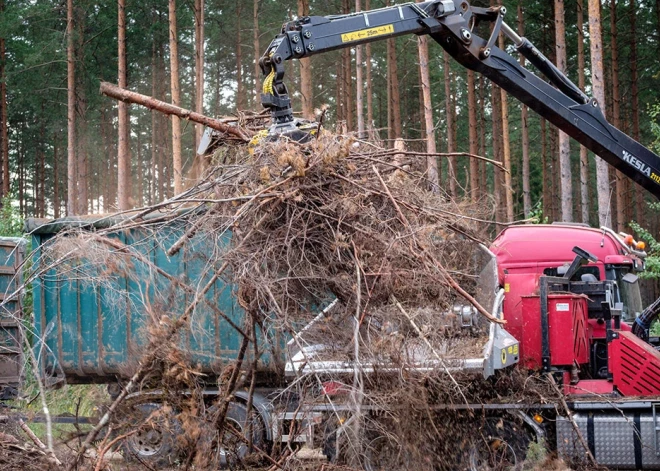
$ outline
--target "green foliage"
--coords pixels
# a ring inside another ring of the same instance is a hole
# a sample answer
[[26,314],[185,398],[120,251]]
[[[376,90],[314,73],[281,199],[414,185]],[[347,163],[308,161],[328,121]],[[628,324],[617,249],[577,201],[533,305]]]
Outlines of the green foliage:
[[[652,133],[654,137],[654,141],[651,146],[655,153],[660,153],[660,103],[656,103],[648,106],[648,114],[651,119],[650,122],[650,128]],[[659,203],[652,204],[657,208],[660,207]]]
[[543,209],[543,205],[540,200],[534,207],[530,213],[529,218],[530,221],[535,224],[548,224],[550,219],[546,216],[544,216]]
[[659,322],[656,320],[652,325],[651,330],[650,328],[649,335],[652,337],[660,337],[660,322]]
[[[66,385],[61,388],[46,390],[46,400],[51,416],[64,415],[83,417],[90,417],[98,415],[99,406],[108,400],[104,385]],[[25,379],[21,391],[21,399],[16,400],[13,405],[20,410],[32,414],[43,414],[41,398],[39,396],[39,387],[30,362],[27,362],[25,368]],[[78,431],[75,425],[67,424],[53,424],[53,432],[55,440],[66,439]],[[30,427],[37,436],[45,439],[46,433],[46,425],[41,423],[29,423]],[[82,426],[83,431],[90,426]]]
[[543,439],[538,442],[534,441],[530,443],[528,448],[525,461],[522,469],[525,471],[530,471],[538,469],[542,469],[542,467],[546,462],[548,458],[548,454],[547,445]]
[[[630,226],[639,237],[646,242],[647,246],[646,251],[648,255],[646,262],[646,271],[640,275],[642,278],[651,279],[656,279],[660,278],[660,244],[650,232],[635,222],[631,222]],[[651,119],[650,126],[654,137],[654,141],[651,146],[656,153],[660,153],[660,103],[656,103],[648,107],[648,114]],[[655,213],[660,213],[660,202],[648,202],[647,204],[650,210]]]
[[13,206],[13,197],[9,195],[2,200],[2,207],[0,210],[0,237],[21,237],[23,233],[23,222],[18,212],[17,208]]
[[660,278],[660,244],[649,231],[642,227],[638,223],[632,222],[629,224],[638,237],[645,241],[647,245],[646,251],[648,255],[646,259],[646,271],[640,274],[641,278],[650,279],[656,279]]

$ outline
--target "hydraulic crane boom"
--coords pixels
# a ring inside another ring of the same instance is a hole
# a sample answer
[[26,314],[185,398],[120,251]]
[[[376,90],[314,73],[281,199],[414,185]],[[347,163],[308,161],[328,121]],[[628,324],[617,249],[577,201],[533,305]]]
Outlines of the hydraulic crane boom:
[[[346,15],[305,17],[285,24],[280,35],[274,39],[259,62],[265,77],[262,104],[271,111],[273,122],[272,132],[281,133],[296,129],[287,89],[283,82],[285,61],[407,34],[429,35],[437,42],[460,64],[482,74],[540,115],[660,199],[660,157],[607,122],[598,102],[588,97],[526,39],[520,37],[503,21],[506,14],[506,7],[477,8],[462,0],[437,0],[420,3],[409,3]],[[549,84],[520,65],[516,59],[495,45],[500,32],[513,41],[518,51],[549,79]],[[485,22],[492,25],[492,32],[487,40],[477,35],[478,24]]]

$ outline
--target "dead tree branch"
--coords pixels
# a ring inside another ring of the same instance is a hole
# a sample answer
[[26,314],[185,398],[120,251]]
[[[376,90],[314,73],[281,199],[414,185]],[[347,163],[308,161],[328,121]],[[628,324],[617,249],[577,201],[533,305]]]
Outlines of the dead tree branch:
[[135,103],[168,115],[173,115],[198,123],[227,134],[234,136],[245,142],[249,141],[251,137],[246,131],[238,127],[228,125],[220,120],[208,117],[196,112],[189,110],[131,91],[123,89],[107,82],[101,82],[100,91],[103,95],[128,103]]
[[407,151],[402,151],[394,149],[392,150],[383,151],[367,155],[372,158],[396,155],[420,157],[422,158],[433,157],[447,158],[454,157],[466,157],[483,161],[490,164],[504,172],[510,173],[509,172],[502,163],[482,156],[463,152],[445,153],[427,153]]

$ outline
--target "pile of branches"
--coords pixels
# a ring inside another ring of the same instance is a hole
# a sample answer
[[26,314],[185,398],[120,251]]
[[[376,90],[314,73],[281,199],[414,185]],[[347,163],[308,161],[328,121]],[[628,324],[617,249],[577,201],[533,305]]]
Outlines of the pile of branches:
[[[489,307],[478,304],[475,290],[482,244],[486,240],[492,209],[490,202],[453,198],[432,186],[421,166],[407,154],[335,134],[326,133],[304,145],[284,139],[262,143],[247,153],[237,152],[233,176],[213,188],[214,197],[220,200],[209,216],[189,231],[188,236],[198,229],[204,232],[231,231],[231,244],[222,257],[227,268],[222,277],[236,288],[238,299],[250,322],[264,331],[274,329],[291,335],[316,317],[322,307],[337,298],[331,310],[297,341],[297,348],[320,343],[329,348],[328,360],[349,360],[356,366],[353,374],[340,379],[347,392],[353,425],[344,428],[345,442],[338,447],[358,470],[363,453],[381,453],[383,445],[408,466],[426,470],[445,462],[450,470],[463,450],[446,443],[455,443],[462,429],[469,438],[473,419],[438,420],[432,405],[496,400],[536,388],[547,394],[543,385],[515,380],[487,382],[448,373],[440,366],[436,372],[420,374],[410,367],[411,351],[472,358],[481,356],[487,321],[498,322]],[[456,331],[450,323],[453,304],[472,304],[481,315],[480,330]],[[359,360],[385,358],[401,372],[395,375],[361,374]],[[295,384],[297,393],[303,397],[315,388],[304,381]],[[388,412],[377,418],[366,412],[369,408]],[[325,377],[315,373],[310,382],[321,383]]]
[[[474,287],[475,255],[485,237],[486,221],[493,211],[488,203],[451,198],[439,191],[434,192],[424,174],[414,171],[404,155],[338,135],[325,133],[304,145],[283,138],[275,142],[263,142],[236,162],[232,178],[213,188],[214,197],[225,202],[216,205],[194,230],[232,232],[231,246],[222,256],[230,268],[223,276],[238,289],[241,306],[260,322],[267,313],[277,313],[279,320],[298,321],[313,313],[331,298],[337,297],[344,315],[357,316],[361,321],[398,300],[403,306],[422,307],[438,311],[447,310],[459,296],[477,305],[471,293]],[[490,306],[477,306],[481,313],[488,317]]]
[[[490,310],[492,306],[478,303],[475,291],[479,266],[480,244],[485,244],[493,210],[491,202],[451,197],[432,184],[414,153],[386,149],[376,144],[319,130],[307,144],[281,137],[254,139],[250,145],[222,141],[195,185],[175,199],[135,212],[105,232],[131,229],[150,230],[171,256],[204,237],[213,242],[199,281],[188,285],[152,266],[153,276],[163,278],[186,295],[178,298],[172,290],[163,289],[163,300],[143,300],[153,322],[147,326],[149,345],[127,375],[130,380],[82,445],[78,460],[99,436],[108,448],[116,439],[102,431],[109,425],[126,437],[135,433],[130,424],[161,420],[152,413],[123,425],[111,422],[127,396],[142,385],[160,386],[175,413],[181,448],[196,451],[189,460],[205,468],[210,444],[227,434],[225,419],[234,393],[239,388],[249,389],[248,407],[252,402],[259,357],[280,358],[282,337],[297,337],[298,349],[319,342],[328,347],[328,359],[352,360],[356,370],[341,379],[353,412],[344,434],[344,454],[357,470],[364,450],[378,450],[381,435],[405,452],[407,465],[429,470],[440,459],[452,464],[458,450],[441,445],[443,434],[455,434],[459,428],[445,421],[441,428],[431,405],[479,400],[479,395],[496,400],[531,387],[529,382],[481,382],[442,370],[419,374],[407,366],[421,352],[441,359],[448,356],[480,357],[488,322],[500,322]],[[234,327],[243,339],[236,359],[219,372],[220,395],[215,404],[209,404],[201,393],[204,383],[179,339],[194,328],[193,317],[217,279],[225,280],[246,316]],[[53,264],[83,255],[105,269],[96,273],[97,280],[134,271],[134,264],[147,266],[150,262],[137,249],[103,237],[105,231],[81,232],[74,238],[70,232],[50,254]],[[482,321],[465,335],[451,323],[453,304],[472,304]],[[289,387],[301,398],[316,393],[327,378],[315,374],[293,381]],[[181,217],[181,208],[186,208],[186,234],[176,241],[158,238],[158,231]],[[400,374],[384,376],[361,372],[361,361],[386,358]],[[301,339],[295,334],[329,305],[333,308]],[[285,468],[288,449],[267,459],[274,468]],[[174,299],[186,299],[185,309],[172,309]],[[372,417],[368,410],[386,411],[385,418]],[[145,221],[144,216],[158,212],[159,216]],[[182,389],[192,392],[184,397],[176,392]],[[137,283],[145,274],[131,274]],[[86,265],[71,263],[72,271]],[[428,434],[413,433],[422,426]]]
[[[439,368],[437,373],[417,374],[407,366],[419,350],[444,356],[462,349],[463,357],[481,357],[486,323],[468,334],[457,332],[448,321],[454,303],[472,303],[484,318],[496,321],[488,306],[481,306],[474,297],[481,242],[485,240],[492,208],[488,201],[476,202],[451,197],[433,187],[411,156],[337,134],[324,133],[304,145],[282,137],[275,141],[265,140],[251,148],[220,147],[214,160],[223,164],[211,169],[204,197],[215,202],[189,228],[186,235],[169,250],[171,254],[200,234],[231,234],[229,246],[221,251],[218,273],[235,291],[235,296],[245,313],[245,327],[252,333],[259,331],[264,335],[245,338],[243,351],[278,353],[277,333],[292,337],[334,300],[331,311],[296,341],[296,347],[323,343],[329,360],[350,360],[356,365],[353,374],[340,379],[349,398],[352,424],[343,432],[342,455],[358,470],[364,452],[381,453],[380,447],[405,451],[405,462],[419,464],[419,470],[439,462],[455,463],[457,449],[443,447],[441,433],[456,433],[459,418],[452,426],[436,427],[429,406],[440,394],[453,403],[467,400],[462,389],[475,378],[451,377]],[[374,374],[362,375],[359,360],[384,358],[402,373],[386,379]],[[317,374],[291,385],[299,397],[309,397],[327,377]],[[389,411],[384,421],[365,412],[369,408]],[[254,373],[257,367],[239,355],[238,365]],[[424,423],[429,434],[413,433]],[[254,383],[254,377],[247,376],[244,387]]]

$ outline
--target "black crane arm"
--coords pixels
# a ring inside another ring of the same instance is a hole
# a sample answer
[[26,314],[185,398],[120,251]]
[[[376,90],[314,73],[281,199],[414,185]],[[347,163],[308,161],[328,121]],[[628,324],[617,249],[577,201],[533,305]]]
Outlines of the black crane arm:
[[[285,24],[280,35],[276,37],[260,60],[261,69],[265,76],[262,104],[271,110],[273,121],[272,132],[285,132],[295,127],[288,91],[283,81],[285,61],[407,34],[429,35],[437,42],[460,64],[482,74],[513,96],[660,199],[660,157],[608,123],[597,101],[588,97],[526,39],[520,37],[503,21],[506,14],[505,7],[474,8],[466,0],[437,0],[420,3],[410,3],[345,15],[321,17],[317,16],[306,17]],[[495,45],[500,32],[513,41],[518,52],[527,58],[551,83],[546,82],[519,64],[516,59]],[[488,38],[481,38],[476,32],[479,24],[485,22],[492,24],[492,32]]]

